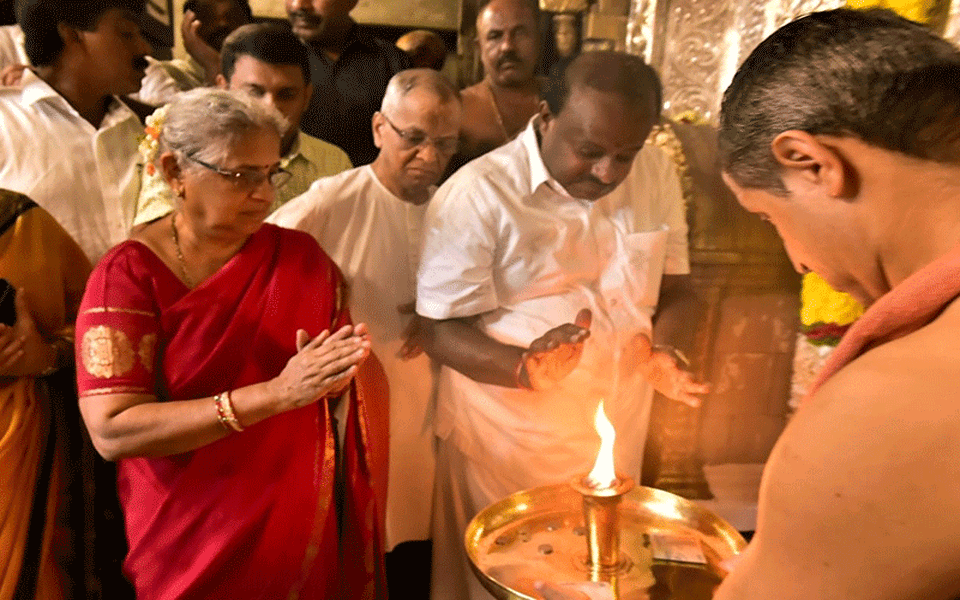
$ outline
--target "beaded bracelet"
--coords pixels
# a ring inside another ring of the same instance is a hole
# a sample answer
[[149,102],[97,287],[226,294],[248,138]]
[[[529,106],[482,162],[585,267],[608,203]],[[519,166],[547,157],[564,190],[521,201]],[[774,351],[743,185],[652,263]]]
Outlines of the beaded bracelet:
[[218,421],[229,431],[241,432],[245,429],[240,423],[236,416],[230,397],[230,391],[225,391],[215,396],[214,399],[217,411]]

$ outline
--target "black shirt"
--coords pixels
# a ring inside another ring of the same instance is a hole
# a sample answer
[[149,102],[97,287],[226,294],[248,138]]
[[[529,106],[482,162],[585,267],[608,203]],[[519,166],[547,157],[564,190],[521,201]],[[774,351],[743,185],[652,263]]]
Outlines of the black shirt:
[[374,145],[371,124],[373,113],[378,111],[389,80],[396,73],[410,67],[409,57],[395,46],[383,40],[360,34],[355,24],[349,35],[349,40],[338,60],[334,63],[311,47],[310,52],[311,77],[314,88],[310,103],[301,120],[301,131],[340,147],[347,153],[354,166],[369,164],[376,158],[378,151]]

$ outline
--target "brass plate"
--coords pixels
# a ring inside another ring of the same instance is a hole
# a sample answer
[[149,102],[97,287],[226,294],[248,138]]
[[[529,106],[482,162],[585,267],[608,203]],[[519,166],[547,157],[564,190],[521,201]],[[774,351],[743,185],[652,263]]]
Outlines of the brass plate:
[[[537,590],[537,582],[559,584],[571,592],[571,598],[585,598],[584,592],[595,598],[615,598],[619,600],[709,600],[726,573],[720,563],[740,553],[747,545],[742,536],[724,520],[694,502],[660,490],[638,486],[624,496],[620,509],[622,567],[615,573],[601,573],[591,570],[586,561],[587,552],[581,496],[569,484],[556,484],[515,493],[481,511],[470,523],[465,534],[465,545],[474,572],[486,588],[496,597],[503,600],[531,600],[543,598]],[[653,559],[650,536],[663,533],[697,538],[707,564],[671,562]]]

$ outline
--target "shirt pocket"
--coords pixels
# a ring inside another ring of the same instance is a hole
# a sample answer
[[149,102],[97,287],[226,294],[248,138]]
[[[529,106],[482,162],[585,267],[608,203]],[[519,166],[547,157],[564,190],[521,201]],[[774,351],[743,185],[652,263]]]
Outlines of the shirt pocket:
[[665,226],[658,230],[625,235],[603,278],[602,287],[615,323],[621,328],[630,324],[636,326],[638,318],[649,326],[649,322],[657,303],[665,261],[668,236],[668,228]]

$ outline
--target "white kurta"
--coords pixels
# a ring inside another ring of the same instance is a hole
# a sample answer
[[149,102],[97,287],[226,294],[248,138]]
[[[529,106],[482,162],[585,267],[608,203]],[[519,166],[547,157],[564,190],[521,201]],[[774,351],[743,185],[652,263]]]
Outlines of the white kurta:
[[93,264],[114,245],[126,239],[134,218],[140,177],[137,148],[143,128],[136,114],[115,98],[99,129],[95,128],[49,85],[27,69],[19,87],[0,89],[0,186],[25,194],[50,213],[80,246]]
[[267,220],[276,224],[301,230],[313,235],[341,269],[348,284],[349,307],[354,321],[367,323],[371,333],[373,350],[384,365],[390,388],[390,416],[389,479],[386,512],[388,549],[403,541],[429,539],[434,469],[434,457],[432,426],[429,419],[434,382],[429,359],[423,355],[408,362],[396,356],[404,340],[403,333],[412,315],[400,313],[399,308],[407,304],[411,310],[416,288],[416,275],[425,205],[417,206],[395,196],[382,185],[370,166],[366,165],[315,182],[307,192],[284,205]]
[[481,315],[481,330],[499,341],[524,347],[553,327],[573,320],[580,308],[592,309],[592,330],[579,365],[554,391],[534,392],[477,383],[445,366],[441,371],[436,422],[443,464],[438,471],[437,524],[434,530],[433,598],[458,598],[484,596],[468,571],[450,559],[463,556],[463,531],[469,519],[486,505],[520,489],[561,482],[590,470],[600,443],[592,418],[601,398],[617,431],[616,468],[638,478],[653,391],[636,371],[629,352],[636,335],[649,333],[663,273],[689,273],[684,210],[675,169],[664,155],[652,147],[642,149],[627,180],[609,196],[594,203],[572,198],[550,176],[541,158],[532,123],[516,140],[466,165],[441,187],[428,208],[417,288],[417,311],[426,318],[443,319]]

